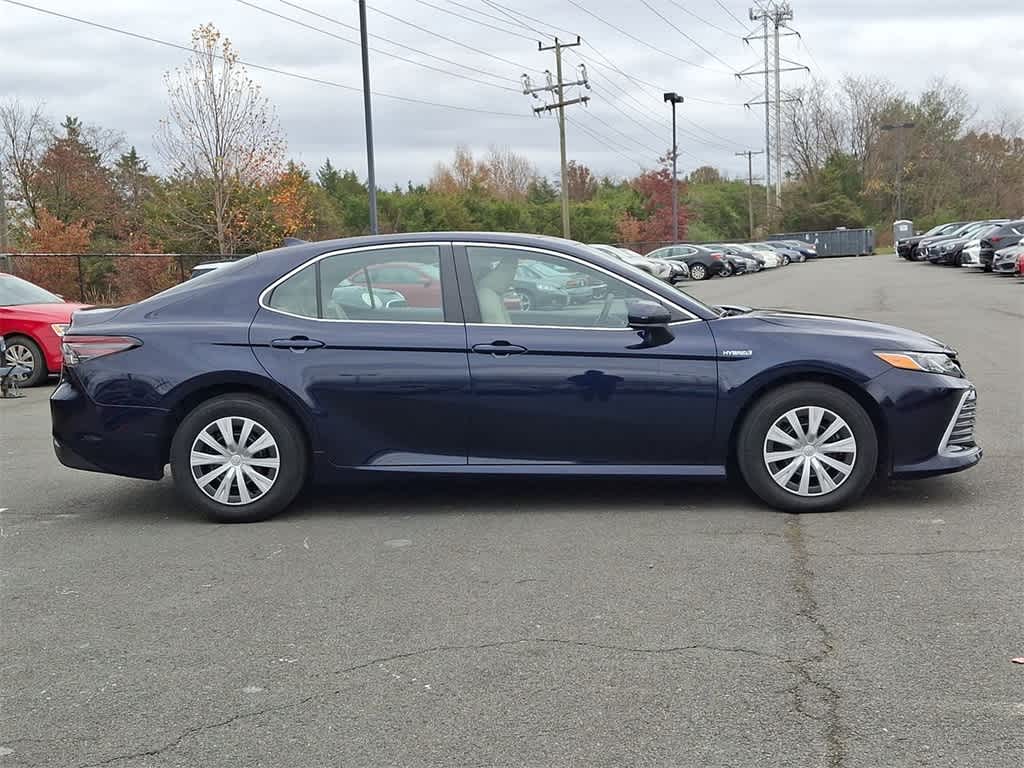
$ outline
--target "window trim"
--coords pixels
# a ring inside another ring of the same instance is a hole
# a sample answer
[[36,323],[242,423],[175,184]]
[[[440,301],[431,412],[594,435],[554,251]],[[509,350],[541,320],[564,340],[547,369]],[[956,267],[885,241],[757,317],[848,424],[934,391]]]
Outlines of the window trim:
[[[585,267],[596,270],[650,296],[660,303],[671,307],[684,315],[684,319],[673,321],[668,325],[673,326],[702,321],[700,317],[657,293],[617,273],[597,264],[564,252],[537,246],[460,240],[451,242],[455,249],[461,249],[464,267],[472,278],[468,251],[468,247],[485,247],[518,250],[547,254],[575,262]],[[497,324],[467,321],[464,324],[469,327],[552,329],[559,330],[581,330],[605,332],[636,332],[630,327],[619,328],[586,326],[561,326],[522,324]],[[471,296],[476,315],[480,315],[474,287],[470,287],[468,292]],[[460,255],[456,250],[456,269],[459,270]]]
[[[420,241],[377,244],[340,249],[326,252],[304,262],[278,278],[263,290],[258,297],[258,305],[262,309],[282,315],[307,321],[333,323],[438,325],[449,326],[464,324],[464,315],[450,320],[434,321],[410,320],[392,320],[310,317],[289,312],[269,306],[268,301],[270,296],[278,286],[306,268],[314,267],[316,272],[316,289],[318,305],[321,300],[320,293],[320,262],[328,257],[370,251],[422,246],[436,246],[439,250],[439,266],[442,289],[442,312],[448,316],[444,290],[444,261],[451,258],[452,242],[447,240],[435,241]],[[456,279],[451,290],[458,292],[458,284]]]

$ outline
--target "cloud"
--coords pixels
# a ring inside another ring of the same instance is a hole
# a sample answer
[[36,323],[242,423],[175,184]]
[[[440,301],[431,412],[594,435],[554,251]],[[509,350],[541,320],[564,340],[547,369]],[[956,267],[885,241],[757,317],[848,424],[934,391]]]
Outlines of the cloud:
[[[564,54],[567,78],[584,56],[593,88],[589,107],[570,107],[569,154],[601,174],[626,175],[653,164],[670,146],[670,113],[660,91],[675,90],[688,98],[679,110],[681,170],[711,163],[736,176],[745,174],[745,161],[734,152],[763,145],[763,109],[743,109],[742,102],[759,99],[759,81],[738,81],[729,73],[759,62],[760,47],[741,41],[744,29],[712,0],[648,1],[726,65],[703,52],[639,3],[616,0],[578,0],[581,5],[611,26],[567,3],[553,4],[539,0],[500,0],[499,5],[514,9],[511,19],[485,0],[458,0],[478,13],[470,13],[451,0],[379,0],[370,4],[369,24],[374,47],[492,84],[488,85],[411,65],[379,52],[371,56],[373,90],[434,102],[518,115],[514,117],[455,110],[374,97],[378,180],[385,186],[426,180],[437,161],[449,158],[457,143],[484,152],[489,145],[507,146],[530,157],[543,172],[554,175],[558,162],[557,128],[553,120],[531,118],[532,100],[518,92],[520,74],[528,71],[536,84],[543,82],[543,70],[555,68],[553,53],[537,51],[537,32],[582,34],[587,45]],[[812,65],[816,75],[834,79],[845,73],[887,77],[912,94],[939,75],[964,86],[979,108],[979,120],[995,118],[1024,104],[1024,5],[1012,9],[1006,0],[948,1],[794,0],[794,24],[804,38],[786,38],[784,56]],[[42,100],[55,120],[67,114],[122,131],[158,167],[151,139],[166,108],[162,73],[184,62],[185,53],[0,3],[0,37],[5,41],[0,93],[30,103]],[[194,26],[211,20],[232,40],[245,60],[358,87],[361,82],[359,47],[233,2],[210,3],[189,0],[140,6],[130,0],[30,0],[41,7],[187,45]],[[335,165],[366,172],[361,93],[251,70],[275,106],[287,134],[290,154],[314,169],[329,155]],[[255,4],[353,40],[357,33],[274,0],[251,0]],[[359,24],[355,1],[295,0],[297,4],[355,27]],[[793,88],[807,76],[790,72],[783,82]],[[426,58],[411,49],[429,52],[468,68]],[[726,0],[737,17],[746,18],[744,5]],[[708,25],[679,10],[680,4],[716,26]],[[382,15],[373,6],[407,23]]]

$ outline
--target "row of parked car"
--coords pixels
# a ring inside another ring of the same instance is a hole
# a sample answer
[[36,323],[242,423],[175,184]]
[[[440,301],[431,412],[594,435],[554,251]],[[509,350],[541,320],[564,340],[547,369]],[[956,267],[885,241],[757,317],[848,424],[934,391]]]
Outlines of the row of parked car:
[[897,255],[911,261],[925,261],[940,265],[981,268],[985,271],[1003,274],[1024,274],[1024,219],[1002,219],[948,222],[921,234],[899,240],[896,244]]
[[738,244],[681,244],[663,247],[643,255],[627,248],[603,244],[593,244],[593,248],[645,271],[670,283],[756,273],[762,270],[786,266],[793,263],[801,263],[818,256],[814,246],[804,242],[787,240]]

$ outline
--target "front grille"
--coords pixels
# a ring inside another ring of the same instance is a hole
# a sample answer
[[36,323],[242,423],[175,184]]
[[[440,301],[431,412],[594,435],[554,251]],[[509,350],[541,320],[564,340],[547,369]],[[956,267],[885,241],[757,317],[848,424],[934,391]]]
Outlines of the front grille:
[[972,389],[964,397],[953,419],[944,447],[946,453],[970,449],[976,446],[974,435],[976,418],[976,392]]

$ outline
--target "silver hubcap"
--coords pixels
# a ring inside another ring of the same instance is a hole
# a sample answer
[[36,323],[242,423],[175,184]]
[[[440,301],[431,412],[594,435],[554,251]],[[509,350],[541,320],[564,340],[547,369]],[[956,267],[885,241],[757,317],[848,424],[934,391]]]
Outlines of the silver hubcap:
[[694,278],[699,280],[703,279],[705,274],[705,270],[703,266],[698,265],[692,269],[692,273]]
[[265,495],[273,486],[279,473],[280,457],[277,443],[269,431],[256,421],[245,417],[225,417],[212,422],[200,431],[191,448],[190,463],[193,478],[200,489],[208,496],[218,502],[229,505],[242,505],[252,503]]
[[790,493],[801,496],[821,496],[833,492],[848,479],[855,465],[857,448],[855,438],[848,424],[834,412],[818,406],[801,406],[784,413],[768,430],[763,449],[764,462],[775,483]]
[[7,347],[5,354],[6,363],[9,365],[19,365],[28,369],[30,373],[14,377],[15,380],[21,381],[27,379],[31,374],[34,369],[35,361],[32,351],[25,345],[16,343]]

